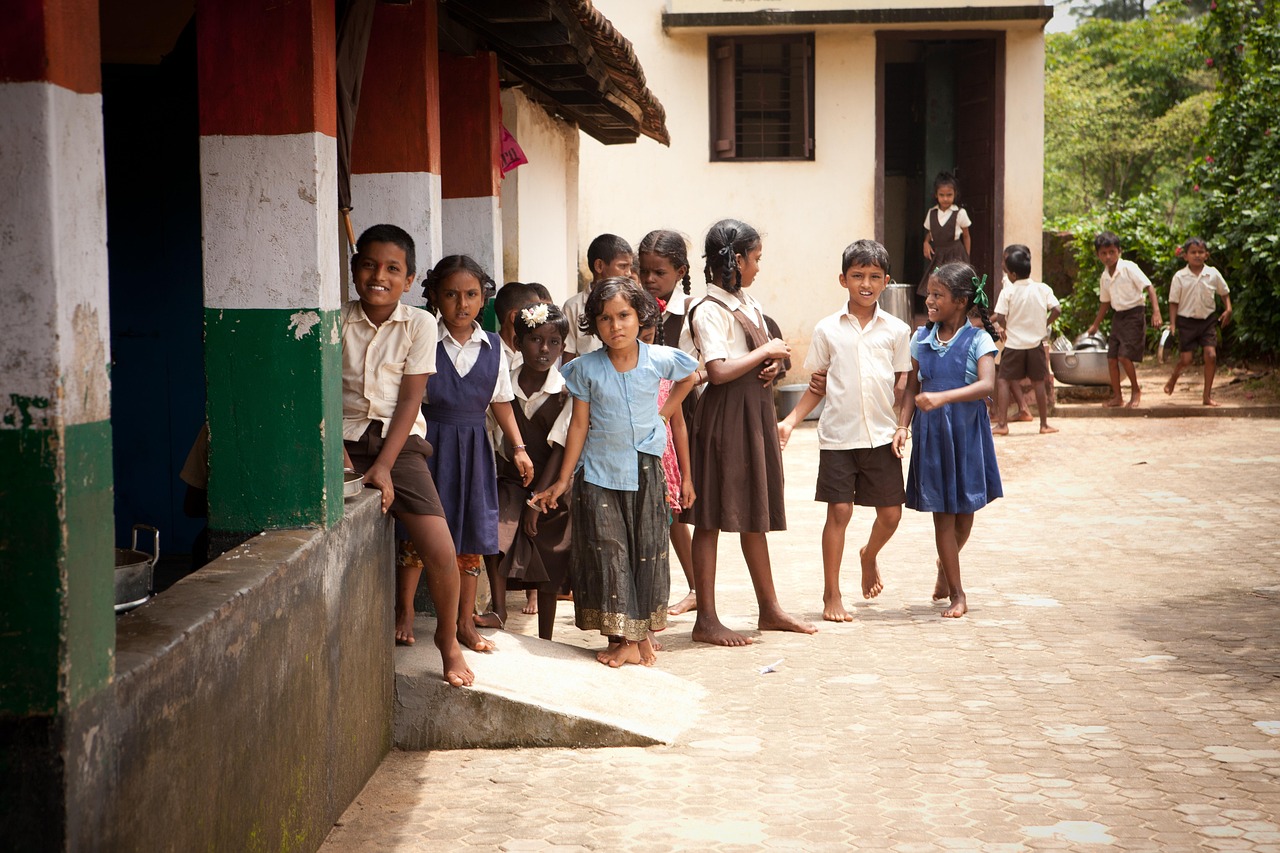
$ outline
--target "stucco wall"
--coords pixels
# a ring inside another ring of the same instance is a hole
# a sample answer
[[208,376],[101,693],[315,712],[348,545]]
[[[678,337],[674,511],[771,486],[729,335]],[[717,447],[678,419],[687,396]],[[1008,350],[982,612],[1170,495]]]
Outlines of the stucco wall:
[[[827,11],[893,9],[984,7],[1007,7],[1051,4],[1034,0],[790,0],[785,5],[786,10],[799,11]],[[754,11],[780,8],[778,0],[734,0],[728,3],[723,0],[665,0],[668,11],[679,13],[701,12]],[[596,6],[605,6],[603,2]]]
[[1040,31],[1012,30],[1006,36],[1006,94],[1004,209],[1004,240],[1006,244],[1021,243],[1031,248],[1033,257],[1032,278],[1041,278],[1043,206],[1044,122],[1044,38]]

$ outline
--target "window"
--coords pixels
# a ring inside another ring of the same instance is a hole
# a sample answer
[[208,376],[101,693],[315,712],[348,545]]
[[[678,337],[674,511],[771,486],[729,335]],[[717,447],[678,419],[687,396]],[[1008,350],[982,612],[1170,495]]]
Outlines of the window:
[[711,119],[711,160],[747,160],[814,159],[812,86],[814,82],[813,34],[710,38],[709,43]]

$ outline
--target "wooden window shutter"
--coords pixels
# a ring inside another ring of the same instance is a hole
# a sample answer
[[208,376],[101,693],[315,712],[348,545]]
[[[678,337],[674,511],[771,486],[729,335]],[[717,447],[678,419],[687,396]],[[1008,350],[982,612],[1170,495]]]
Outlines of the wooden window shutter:
[[713,78],[712,109],[714,119],[713,132],[713,159],[731,159],[736,156],[735,85],[735,45],[732,39],[722,39],[715,42],[712,52],[712,74]]

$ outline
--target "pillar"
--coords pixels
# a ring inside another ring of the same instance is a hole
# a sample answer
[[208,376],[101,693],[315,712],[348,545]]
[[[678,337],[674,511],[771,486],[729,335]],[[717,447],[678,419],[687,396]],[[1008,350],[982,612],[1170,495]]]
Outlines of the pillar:
[[0,382],[0,566],[8,589],[0,601],[0,802],[6,814],[4,844],[11,849],[57,849],[65,842],[68,717],[107,685],[112,673],[115,628],[113,608],[113,535],[105,189],[98,11],[96,0],[14,0],[0,29],[0,182],[6,197],[0,208]]
[[499,205],[500,171],[500,94],[496,55],[482,51],[471,57],[440,53],[439,58],[441,88],[440,109],[442,140],[443,250],[445,254],[465,253],[473,256],[500,284],[503,280],[501,215]]
[[[357,236],[366,227],[385,222],[405,228],[415,240],[419,280],[442,257],[440,82],[437,49],[437,6],[433,3],[394,5],[377,4],[365,67],[352,151],[353,226]],[[425,304],[419,287],[401,300],[414,305]]]
[[334,524],[342,516],[340,297],[337,207],[335,25],[332,2],[261,3],[250,0],[201,0],[197,9],[207,405],[210,434],[210,527],[216,531],[253,531],[271,528]]

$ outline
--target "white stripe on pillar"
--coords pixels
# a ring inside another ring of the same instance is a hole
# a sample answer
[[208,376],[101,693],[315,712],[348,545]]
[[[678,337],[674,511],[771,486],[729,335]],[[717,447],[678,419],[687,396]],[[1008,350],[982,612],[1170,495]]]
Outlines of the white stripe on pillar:
[[[425,275],[442,257],[442,208],[440,175],[428,172],[395,172],[387,173],[353,174],[351,179],[354,210],[351,214],[356,237],[366,228],[381,223],[395,224],[405,229],[414,239],[416,252],[417,284],[423,283]],[[426,304],[420,286],[416,286],[400,300],[407,304],[419,306]],[[356,298],[353,288],[347,298]]]
[[444,199],[442,203],[443,217],[443,254],[467,254],[474,258],[492,277],[500,286],[503,281],[501,211],[497,196]]

